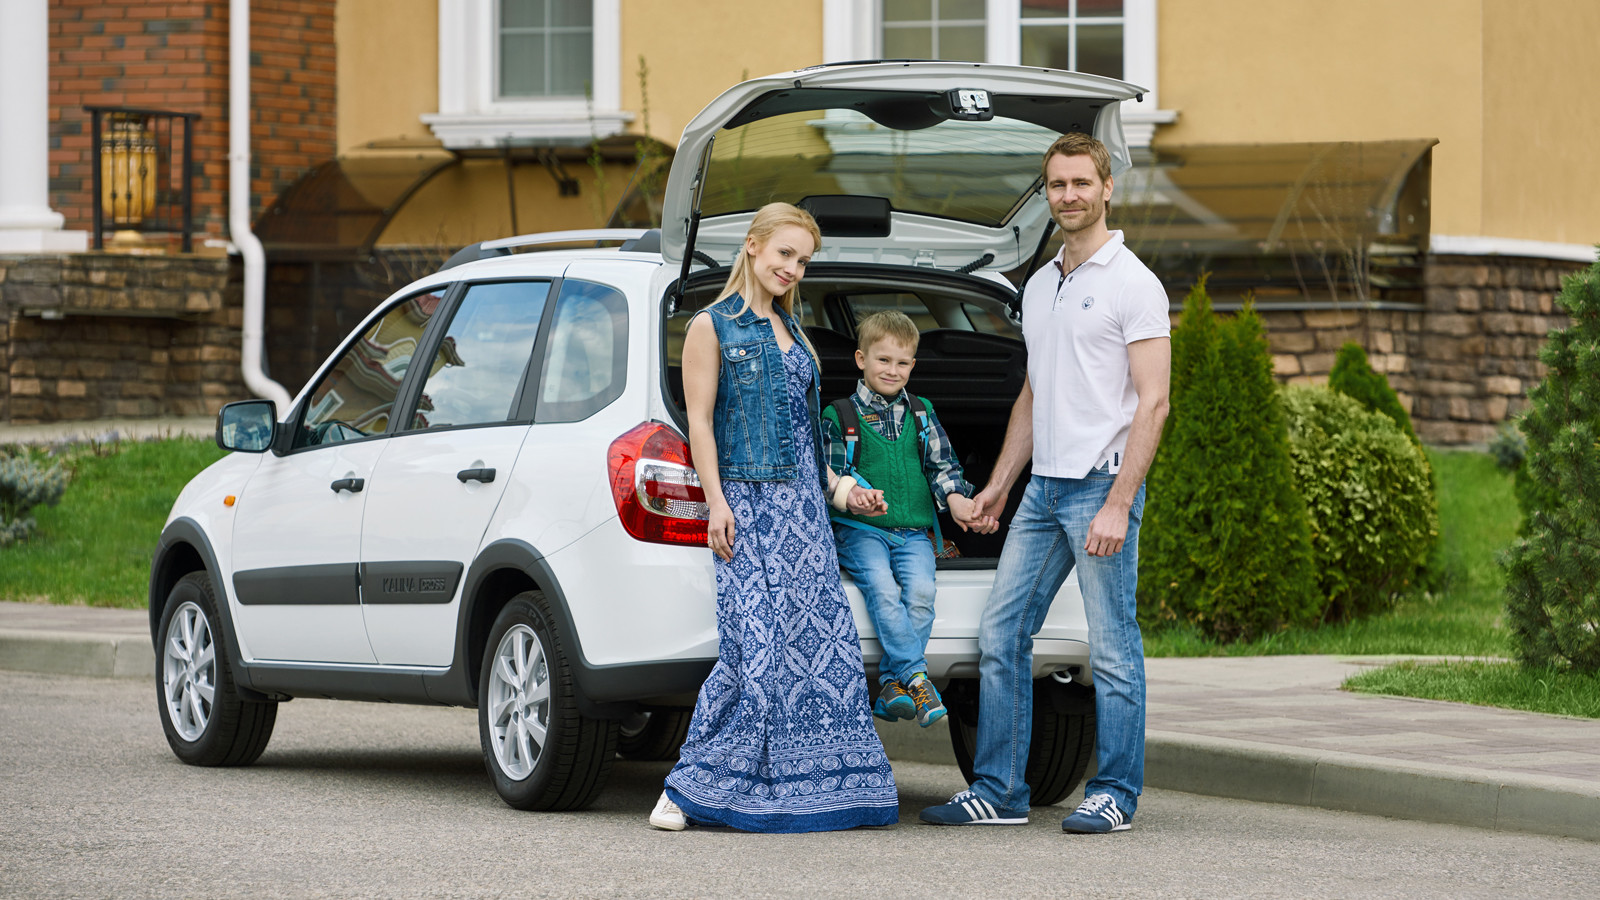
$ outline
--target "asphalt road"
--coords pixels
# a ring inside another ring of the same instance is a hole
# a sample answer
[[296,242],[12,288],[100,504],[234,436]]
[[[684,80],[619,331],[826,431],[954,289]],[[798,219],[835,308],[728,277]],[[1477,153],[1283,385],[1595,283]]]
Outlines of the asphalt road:
[[893,828],[815,835],[761,836],[716,829],[658,832],[644,821],[668,764],[619,763],[598,806],[579,814],[520,813],[502,805],[483,774],[474,711],[303,700],[282,706],[272,744],[256,766],[233,770],[187,768],[170,755],[156,718],[154,687],[146,683],[0,672],[0,896],[57,897],[498,897],[1036,897],[1594,897],[1600,894],[1600,844],[1155,791],[1143,797],[1133,832],[1107,836],[1067,836],[1058,831],[1063,809],[1036,809],[1028,827],[941,829],[916,824],[916,812],[960,787],[955,767],[897,763],[902,824]]

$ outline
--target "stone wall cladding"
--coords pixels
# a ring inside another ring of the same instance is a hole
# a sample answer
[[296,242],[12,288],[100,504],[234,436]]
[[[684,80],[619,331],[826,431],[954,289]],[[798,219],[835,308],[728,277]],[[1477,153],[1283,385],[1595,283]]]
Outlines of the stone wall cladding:
[[116,256],[103,253],[0,260],[0,423],[19,424],[113,418],[210,415],[225,401],[248,396],[239,371],[242,300],[236,265],[225,258]]
[[[65,215],[67,229],[88,230],[92,227],[92,128],[85,105],[134,107],[200,114],[195,137],[195,234],[221,238],[226,232],[228,121],[228,0],[158,3],[141,0],[50,0],[50,204]],[[336,155],[334,0],[253,0],[251,21],[252,79],[252,215],[259,215],[273,198],[312,167]]]
[[1419,436],[1427,443],[1441,445],[1481,445],[1490,441],[1501,423],[1526,407],[1527,390],[1545,374],[1538,357],[1548,332],[1570,322],[1554,301],[1564,276],[1585,268],[1581,263],[1502,256],[1474,257],[1433,255],[1424,268],[1424,302],[1421,310],[1335,310],[1301,311],[1262,309],[1278,378],[1285,381],[1325,383],[1338,348],[1349,340],[1363,345],[1374,368],[1386,374],[1410,413]]

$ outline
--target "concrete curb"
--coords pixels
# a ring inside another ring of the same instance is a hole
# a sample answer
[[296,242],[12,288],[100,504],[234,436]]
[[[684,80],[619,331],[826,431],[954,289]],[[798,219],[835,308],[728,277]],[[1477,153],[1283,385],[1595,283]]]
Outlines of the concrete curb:
[[0,629],[0,669],[47,674],[60,674],[106,678],[148,678],[153,676],[155,663],[154,649],[148,636],[87,634],[57,631],[9,629]]
[[1424,821],[1579,838],[1600,841],[1600,785],[1574,779],[1515,775],[1443,765],[1387,760],[1334,751],[1308,751],[1284,746],[1151,730],[1146,736],[1146,784],[1153,787],[1252,801],[1282,803]]

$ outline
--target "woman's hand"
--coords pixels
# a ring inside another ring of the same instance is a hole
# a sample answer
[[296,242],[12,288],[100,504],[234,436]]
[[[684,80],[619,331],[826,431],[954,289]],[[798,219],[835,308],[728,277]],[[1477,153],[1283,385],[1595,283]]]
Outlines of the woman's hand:
[[731,562],[733,555],[732,548],[735,535],[735,521],[731,509],[725,501],[711,503],[708,520],[708,544],[715,554],[719,556],[725,561]]

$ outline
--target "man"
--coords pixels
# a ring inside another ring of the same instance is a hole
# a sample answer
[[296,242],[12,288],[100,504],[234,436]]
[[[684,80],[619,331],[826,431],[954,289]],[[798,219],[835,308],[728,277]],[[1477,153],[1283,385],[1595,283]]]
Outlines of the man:
[[1075,568],[1086,606],[1097,709],[1098,773],[1086,786],[1086,800],[1061,825],[1070,834],[1129,830],[1143,781],[1145,680],[1141,637],[1136,618],[1137,547],[1144,502],[1143,480],[1156,451],[1168,407],[1170,364],[1169,300],[1158,278],[1124,245],[1122,232],[1107,230],[1105,215],[1114,186],[1105,145],[1085,134],[1067,134],[1052,144],[1043,161],[1047,202],[1064,238],[1061,254],[1027,281],[1023,298],[1023,331],[1028,350],[1028,372],[988,485],[976,497],[976,515],[1000,516],[1011,487],[1031,457],[1033,472],[1008,534],[980,628],[980,709],[972,786],[946,803],[922,811],[921,820],[933,824],[1027,824],[1030,796],[1025,777],[1033,707],[1032,640],[1066,576]]

